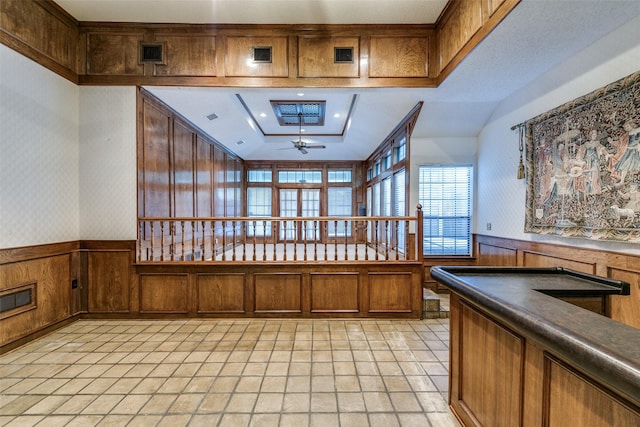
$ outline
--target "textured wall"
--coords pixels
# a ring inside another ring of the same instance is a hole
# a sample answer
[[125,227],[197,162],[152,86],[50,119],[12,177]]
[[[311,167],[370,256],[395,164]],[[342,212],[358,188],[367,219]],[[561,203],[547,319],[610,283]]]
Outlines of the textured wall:
[[79,143],[80,161],[79,165],[80,177],[80,238],[87,240],[132,240],[136,239],[136,181],[136,87],[80,87],[80,120]]
[[[623,243],[613,243],[582,239],[573,239],[524,233],[525,201],[526,193],[525,180],[516,180],[518,160],[518,131],[511,131],[510,127],[554,108],[632,73],[640,68],[640,40],[638,36],[640,18],[637,18],[597,42],[547,73],[501,103],[479,135],[477,187],[476,233],[526,240],[531,240],[640,254],[640,245]],[[487,222],[492,223],[492,230],[486,230]]]
[[79,87],[51,72],[3,45],[0,46],[0,248],[7,248],[45,243],[75,240],[79,239],[79,222],[78,121]]

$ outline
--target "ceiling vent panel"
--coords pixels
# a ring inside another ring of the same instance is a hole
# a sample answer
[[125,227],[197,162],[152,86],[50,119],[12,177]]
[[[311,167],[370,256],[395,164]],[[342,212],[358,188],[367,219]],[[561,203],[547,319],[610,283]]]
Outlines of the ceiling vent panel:
[[326,101],[276,101],[272,100],[270,102],[277,119],[281,126],[296,126],[300,125],[315,126],[323,126],[325,118]]

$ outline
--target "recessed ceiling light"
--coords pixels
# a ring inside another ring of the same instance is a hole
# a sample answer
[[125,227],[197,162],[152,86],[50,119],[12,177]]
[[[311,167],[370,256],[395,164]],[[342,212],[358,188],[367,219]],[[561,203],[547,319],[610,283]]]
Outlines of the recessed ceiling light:
[[298,93],[297,95],[301,97],[304,96],[304,93]]
[[212,113],[206,116],[209,120],[213,120],[218,118],[219,117],[216,113]]
[[243,140],[238,140],[237,142],[236,140],[236,145],[241,145],[245,143],[245,141]]
[[335,113],[333,117],[335,118],[339,118],[340,116],[340,114],[339,113]]
[[306,129],[302,128],[299,130],[302,132],[306,132]]
[[260,113],[260,117],[264,117],[263,118],[267,116],[266,113],[262,112],[264,113]]

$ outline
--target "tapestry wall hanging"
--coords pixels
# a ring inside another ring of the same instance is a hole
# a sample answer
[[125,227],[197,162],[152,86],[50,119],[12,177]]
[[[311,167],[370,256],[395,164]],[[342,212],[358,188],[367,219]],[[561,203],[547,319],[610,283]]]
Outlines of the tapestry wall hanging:
[[527,202],[525,232],[640,243],[640,71],[529,120],[525,123],[527,162]]

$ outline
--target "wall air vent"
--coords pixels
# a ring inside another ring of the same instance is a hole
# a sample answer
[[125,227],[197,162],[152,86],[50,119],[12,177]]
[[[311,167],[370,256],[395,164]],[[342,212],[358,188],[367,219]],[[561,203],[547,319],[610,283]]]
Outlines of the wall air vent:
[[28,310],[35,308],[35,302],[36,282],[21,285],[13,288],[0,291],[0,320]]
[[334,63],[353,63],[353,47],[334,47]]
[[140,48],[140,63],[164,63],[163,51],[164,53],[163,45],[155,43],[156,44],[141,43]]
[[266,63],[272,63],[272,47],[268,46],[253,46],[253,62]]

